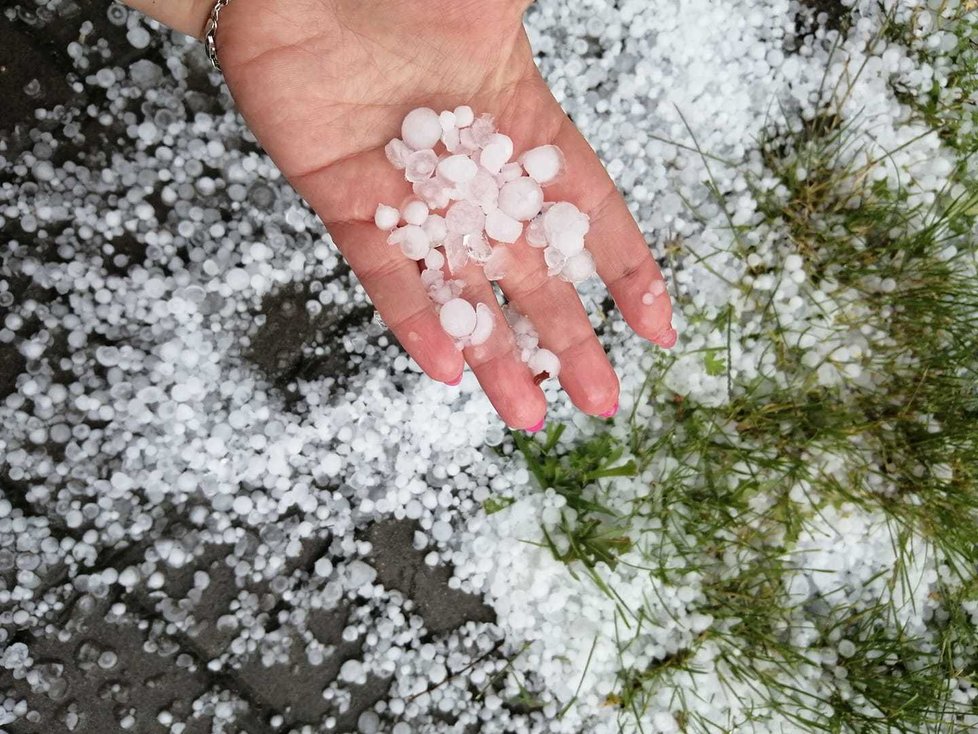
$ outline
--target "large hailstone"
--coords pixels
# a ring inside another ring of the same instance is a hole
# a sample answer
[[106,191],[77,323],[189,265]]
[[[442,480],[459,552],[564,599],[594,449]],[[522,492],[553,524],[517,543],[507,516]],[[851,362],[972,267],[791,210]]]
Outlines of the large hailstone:
[[439,115],[433,110],[429,108],[418,108],[408,113],[402,123],[402,138],[405,144],[415,150],[433,149],[440,139],[443,131]]
[[554,182],[562,175],[565,167],[565,158],[562,152],[556,145],[544,145],[525,152],[519,160],[528,176],[544,186]]
[[445,332],[454,338],[461,348],[481,345],[488,341],[494,329],[495,321],[491,308],[482,302],[473,307],[468,301],[461,298],[454,298],[444,303],[439,313],[440,321]]
[[461,155],[452,155],[441,160],[437,167],[438,176],[453,184],[461,184],[469,182],[475,177],[479,170],[477,164],[467,156]]
[[468,337],[475,329],[477,322],[476,309],[467,301],[460,298],[454,298],[443,305],[439,314],[440,323],[447,334],[457,339]]
[[538,215],[542,208],[544,199],[543,190],[537,182],[528,177],[520,177],[503,185],[499,192],[498,207],[507,215],[518,221],[529,221]]
[[499,242],[511,244],[516,242],[522,233],[523,229],[522,223],[504,213],[502,209],[496,209],[488,214],[485,219],[485,233],[491,238]]

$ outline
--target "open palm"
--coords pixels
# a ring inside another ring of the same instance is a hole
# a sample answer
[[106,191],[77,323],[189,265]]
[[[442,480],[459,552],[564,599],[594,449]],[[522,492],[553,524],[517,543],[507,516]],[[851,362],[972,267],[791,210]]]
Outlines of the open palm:
[[[467,361],[500,416],[510,425],[521,429],[539,424],[547,412],[544,395],[525,366],[479,265],[468,264],[459,277],[466,282],[464,298],[490,305],[497,313],[497,326],[488,342],[460,353],[443,329],[421,282],[417,263],[405,257],[372,222],[378,202],[399,205],[412,189],[385,159],[384,145],[399,132],[404,114],[421,105],[440,110],[468,104],[478,113],[489,112],[520,151],[548,143],[557,144],[567,155],[568,176],[547,189],[547,198],[571,201],[592,218],[588,242],[599,271],[627,322],[640,335],[669,348],[675,340],[668,297],[642,303],[651,283],[662,277],[632,216],[595,154],[559,106],[536,69],[521,21],[527,0],[235,0],[223,11],[216,44],[229,88],[254,133],[287,178],[318,213],[380,313],[399,341],[431,378],[452,383]],[[562,359],[560,382],[577,407],[597,416],[617,406],[619,384],[572,285],[548,276],[542,253],[522,240],[511,246],[510,266],[500,284],[507,299],[535,323],[542,344]]]

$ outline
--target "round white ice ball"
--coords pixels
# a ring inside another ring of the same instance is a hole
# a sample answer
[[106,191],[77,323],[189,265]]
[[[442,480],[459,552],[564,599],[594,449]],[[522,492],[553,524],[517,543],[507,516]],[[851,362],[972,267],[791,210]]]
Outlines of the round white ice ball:
[[556,145],[544,145],[527,151],[521,156],[520,161],[529,176],[542,185],[553,183],[562,173],[565,166],[565,161],[563,153]]
[[402,123],[402,140],[414,150],[432,149],[439,141],[442,134],[442,129],[438,113],[429,108],[424,107],[413,110],[407,114]]
[[460,298],[453,298],[442,306],[439,316],[442,327],[450,336],[457,338],[464,338],[473,333],[477,323],[477,316],[476,311],[470,303]]
[[498,207],[506,214],[519,221],[529,221],[539,214],[543,206],[544,196],[542,189],[538,183],[529,177],[521,177],[505,184],[500,190],[498,202]]
[[378,228],[385,231],[389,231],[396,227],[400,219],[400,213],[396,208],[383,204],[379,204],[375,213],[375,223]]

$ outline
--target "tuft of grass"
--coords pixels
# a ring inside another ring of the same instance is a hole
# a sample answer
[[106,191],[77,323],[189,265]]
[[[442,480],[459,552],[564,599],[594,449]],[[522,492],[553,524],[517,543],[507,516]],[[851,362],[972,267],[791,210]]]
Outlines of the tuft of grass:
[[541,488],[553,490],[564,499],[572,514],[564,513],[560,525],[562,543],[558,544],[549,533],[545,534],[548,545],[555,558],[569,564],[580,561],[590,572],[601,562],[614,569],[618,556],[631,549],[631,539],[617,524],[617,513],[597,501],[596,484],[602,480],[634,476],[637,470],[634,461],[621,461],[626,449],[618,445],[610,434],[602,434],[572,447],[562,447],[560,441],[565,427],[559,424],[549,427],[542,442],[531,439],[520,432],[511,432],[514,442],[523,455],[532,474]]
[[[895,84],[898,97],[913,108],[929,129],[937,131],[945,143],[965,154],[978,151],[978,5],[972,0],[953,2],[943,0],[927,10],[918,7],[910,24],[889,24],[886,29],[889,39],[916,52],[918,65],[927,64],[944,78],[934,78],[929,85],[914,89],[901,80]],[[942,43],[935,46],[927,42],[941,34]]]

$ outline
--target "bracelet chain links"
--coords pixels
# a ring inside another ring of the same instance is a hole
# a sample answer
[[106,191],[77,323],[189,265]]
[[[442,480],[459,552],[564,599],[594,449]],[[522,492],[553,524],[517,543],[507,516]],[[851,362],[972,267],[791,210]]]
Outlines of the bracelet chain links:
[[212,8],[204,33],[204,40],[208,57],[212,65],[217,71],[222,71],[217,54],[216,35],[220,12],[232,0],[216,0]]

